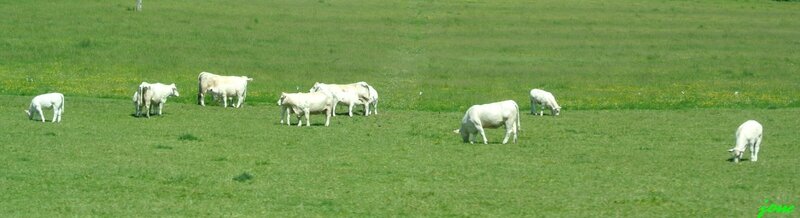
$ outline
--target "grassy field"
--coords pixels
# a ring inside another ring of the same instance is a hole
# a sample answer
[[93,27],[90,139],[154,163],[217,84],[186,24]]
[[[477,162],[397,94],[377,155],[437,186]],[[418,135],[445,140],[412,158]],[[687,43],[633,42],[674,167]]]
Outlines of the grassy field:
[[[165,116],[148,119],[131,118],[132,106],[125,100],[70,97],[62,124],[43,124],[26,120],[19,106],[29,101],[27,97],[1,96],[8,104],[0,105],[4,125],[11,127],[2,135],[0,183],[4,189],[0,214],[19,216],[94,215],[278,216],[557,216],[753,216],[765,198],[778,203],[796,203],[798,194],[796,168],[798,109],[753,110],[709,109],[665,111],[657,110],[601,110],[567,111],[559,118],[523,116],[520,143],[501,146],[502,130],[489,131],[490,146],[463,144],[453,132],[462,113],[456,112],[387,112],[374,117],[335,117],[330,127],[299,128],[278,125],[277,107],[245,107],[239,110],[181,104],[168,104]],[[759,162],[729,163],[727,149],[732,147],[734,128],[743,121],[742,116],[757,119],[765,125],[766,136]],[[314,124],[321,125],[325,119],[319,116],[311,118]]]
[[60,91],[73,96],[127,97],[140,81],[176,82],[185,91],[195,90],[197,74],[202,71],[255,77],[249,96],[252,102],[272,102],[283,91],[305,90],[315,82],[344,83],[363,79],[383,91],[387,108],[423,111],[464,111],[468,105],[506,98],[525,100],[527,91],[535,87],[552,90],[568,109],[772,108],[799,107],[800,73],[800,4],[770,1],[646,1],[587,2],[583,1],[485,1],[245,1],[179,1],[146,3],[143,13],[131,12],[131,2],[81,1],[60,2],[34,1],[1,3],[0,36],[0,93],[27,95],[49,91]]
[[[796,2],[762,1],[347,1],[189,1],[145,2],[143,12],[132,11],[134,1],[0,1],[0,102],[0,164],[0,216],[44,217],[61,216],[373,216],[584,217],[607,216],[661,217],[735,217],[756,215],[764,201],[790,205],[800,204],[796,165],[800,102],[800,5]],[[280,126],[276,101],[280,92],[306,91],[316,81],[332,83],[367,81],[381,91],[380,116],[335,117],[330,127],[322,127],[323,118],[315,115],[312,128]],[[527,92],[534,87],[552,91],[565,109],[559,118],[523,116],[520,144],[499,145],[503,130],[489,130],[490,145],[465,145],[453,131],[469,105],[509,99],[516,100],[527,115]],[[195,106],[196,80],[200,71],[253,77],[244,109]],[[145,120],[133,117],[130,96],[141,81],[176,83],[182,96],[170,99],[163,116]],[[736,126],[748,119],[756,119],[766,127],[760,162],[728,163]],[[23,111],[33,95],[54,91],[67,95],[63,124],[43,124],[25,119]]]

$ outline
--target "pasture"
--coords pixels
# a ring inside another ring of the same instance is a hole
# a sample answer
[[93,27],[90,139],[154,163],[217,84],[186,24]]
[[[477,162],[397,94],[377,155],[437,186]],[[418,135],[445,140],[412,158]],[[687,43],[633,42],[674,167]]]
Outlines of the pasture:
[[[0,158],[1,216],[302,216],[541,216],[574,217],[615,216],[724,217],[756,215],[765,200],[782,204],[799,205],[797,182],[800,73],[800,7],[797,2],[760,1],[435,1],[192,1],[144,2],[143,12],[133,12],[133,1],[46,1],[0,2],[0,102]],[[336,116],[329,127],[322,127],[323,116],[312,116],[312,128],[280,126],[276,101],[281,92],[307,91],[314,82],[344,83],[367,80],[381,93],[380,114],[376,116]],[[453,132],[469,105],[513,99],[521,105],[522,127],[518,144],[501,145],[502,130],[488,130],[489,145],[463,143]],[[244,108],[237,109],[195,105],[197,74],[201,71],[253,77]],[[168,100],[163,115],[148,119],[134,118],[130,96],[141,81],[176,83],[182,96]],[[759,162],[728,163],[736,127],[749,118],[763,123],[765,134]],[[23,112],[33,95],[55,91],[66,94],[65,110],[61,124],[30,122]],[[553,91],[563,108],[561,117],[531,117],[527,94],[532,87]]]

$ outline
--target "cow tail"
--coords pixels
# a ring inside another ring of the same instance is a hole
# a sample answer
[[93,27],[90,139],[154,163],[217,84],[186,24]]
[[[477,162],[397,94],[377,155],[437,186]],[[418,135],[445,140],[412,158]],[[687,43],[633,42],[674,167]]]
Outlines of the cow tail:
[[521,120],[519,109],[519,107],[515,102],[514,106],[515,104],[517,115],[517,125],[516,127],[518,132],[522,131],[521,130],[521,124],[520,120]]
[[143,107],[146,103],[146,96],[145,98],[146,93],[145,92],[149,91],[149,86],[145,85],[146,86],[140,86],[139,89],[139,100],[138,98],[139,103],[143,105]]
[[64,112],[65,104],[65,98],[63,94],[60,95],[61,100],[61,104],[59,109],[62,113]]
[[202,85],[203,78],[205,74],[205,72],[201,72],[198,77],[198,89],[197,100],[197,104],[199,105],[201,101],[203,93],[203,83]]

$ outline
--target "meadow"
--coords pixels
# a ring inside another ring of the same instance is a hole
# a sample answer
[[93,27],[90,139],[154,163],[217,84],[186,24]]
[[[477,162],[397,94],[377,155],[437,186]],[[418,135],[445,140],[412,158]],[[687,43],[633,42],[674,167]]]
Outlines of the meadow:
[[[344,1],[145,1],[142,13],[133,11],[133,1],[46,1],[0,2],[0,101],[0,158],[1,216],[43,217],[48,216],[473,216],[486,217],[531,216],[582,217],[609,216],[657,217],[735,217],[756,215],[763,201],[799,205],[796,171],[800,77],[800,3],[769,1]],[[276,101],[280,92],[306,91],[315,81],[331,83],[370,82],[381,94],[378,116],[336,116],[329,127],[321,127],[322,116],[312,117],[312,128],[280,126]],[[453,131],[469,105],[513,99],[521,105],[523,131],[517,144],[500,145],[502,130],[489,130],[490,145],[464,144]],[[197,74],[202,71],[253,77],[244,109],[195,105]],[[130,96],[141,81],[176,83],[182,96],[168,100],[164,116],[147,119],[133,117]],[[727,160],[736,127],[747,119],[757,119],[766,129],[759,162],[732,163]],[[27,121],[23,111],[34,94],[58,91],[68,96],[62,124]],[[528,116],[527,92],[533,87],[552,91],[565,109],[558,118]]]

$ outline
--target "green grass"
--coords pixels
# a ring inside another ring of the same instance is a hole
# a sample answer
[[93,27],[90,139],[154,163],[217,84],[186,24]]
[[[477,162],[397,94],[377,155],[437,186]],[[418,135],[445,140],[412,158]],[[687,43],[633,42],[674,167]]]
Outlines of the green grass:
[[[0,100],[0,164],[0,216],[46,217],[61,216],[242,216],[277,217],[384,216],[571,217],[622,216],[649,217],[732,217],[755,215],[765,199],[778,204],[800,204],[796,175],[800,81],[800,3],[777,1],[353,1],[186,1],[144,2],[144,12],[132,12],[133,2],[78,1],[30,1],[0,2]],[[381,91],[380,116],[333,117],[330,127],[322,127],[323,117],[314,115],[311,128],[280,126],[276,101],[280,92],[306,91],[314,82],[343,83],[367,81]],[[528,109],[527,92],[533,87],[553,91],[564,109],[560,118],[523,116],[519,144],[500,145],[503,130],[489,130],[490,145],[464,144],[453,132],[468,106],[513,98],[525,113]],[[253,77],[244,109],[195,106],[196,78],[200,71]],[[176,83],[182,96],[168,100],[163,116],[135,119],[130,97],[141,81]],[[735,127],[748,119],[756,119],[766,127],[760,162],[728,163]],[[33,95],[53,91],[65,93],[67,101],[62,124],[28,121],[23,113]]]
[[[472,104],[509,98],[524,102],[528,90],[538,87],[553,91],[567,109],[766,108],[798,107],[800,47],[800,21],[796,18],[800,4],[774,1],[645,1],[586,2],[582,1],[493,2],[469,1],[239,1],[177,1],[148,3],[142,13],[130,12],[131,4],[90,1],[65,2],[33,1],[3,3],[0,39],[0,93],[28,95],[50,91],[60,91],[73,96],[128,97],[140,81],[175,82],[184,93],[194,93],[197,74],[201,71],[254,77],[249,94],[250,102],[273,102],[281,91],[307,90],[314,82],[345,83],[364,80],[381,90],[388,109],[435,111],[460,111]],[[180,102],[192,102],[188,97]]]
[[[57,124],[28,121],[20,109],[29,99],[18,96],[0,96],[6,104],[0,105],[3,125],[12,126],[2,135],[0,183],[5,189],[0,214],[22,216],[96,215],[271,216],[570,216],[749,216],[755,214],[765,198],[777,203],[796,204],[799,191],[794,183],[798,135],[796,131],[798,109],[750,110],[729,109],[661,110],[600,110],[566,111],[558,118],[524,115],[519,144],[501,145],[503,130],[488,130],[490,145],[464,144],[451,131],[457,127],[461,112],[388,111],[375,117],[336,116],[329,127],[318,126],[324,122],[323,116],[313,116],[311,128],[279,125],[278,107],[249,106],[239,109],[169,103],[163,116],[149,119],[130,117],[133,110],[128,101],[77,97],[69,98],[63,123]],[[764,143],[759,162],[734,164],[727,161],[736,126],[748,118],[758,119],[765,127]]]

